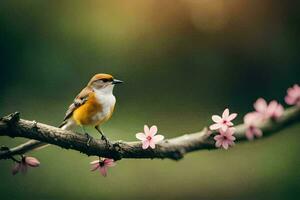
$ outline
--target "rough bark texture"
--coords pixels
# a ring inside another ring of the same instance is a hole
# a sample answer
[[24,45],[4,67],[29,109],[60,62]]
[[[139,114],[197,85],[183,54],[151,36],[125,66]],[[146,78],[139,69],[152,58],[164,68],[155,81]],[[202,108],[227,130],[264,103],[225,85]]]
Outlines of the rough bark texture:
[[[0,119],[0,136],[19,137],[34,139],[12,149],[2,148],[0,151],[0,159],[7,159],[14,155],[23,154],[32,149],[47,143],[59,146],[63,148],[76,150],[89,156],[98,156],[110,158],[117,160],[124,158],[167,158],[177,160],[182,159],[185,153],[203,149],[215,149],[215,142],[213,139],[215,132],[210,133],[206,128],[199,132],[190,134],[186,134],[182,136],[164,140],[164,141],[157,145],[155,149],[151,149],[143,150],[141,142],[125,142],[121,141],[113,142],[109,146],[102,140],[92,138],[88,146],[87,144],[88,138],[84,135],[69,131],[65,131],[59,128],[36,122],[20,119],[19,114],[16,112]],[[293,107],[286,110],[281,118],[275,121],[270,120],[260,125],[260,127],[263,131],[264,137],[269,135],[300,121],[300,108]],[[245,134],[246,126],[242,124],[235,126],[236,130],[235,135],[237,139],[236,142],[242,141],[246,139]]]

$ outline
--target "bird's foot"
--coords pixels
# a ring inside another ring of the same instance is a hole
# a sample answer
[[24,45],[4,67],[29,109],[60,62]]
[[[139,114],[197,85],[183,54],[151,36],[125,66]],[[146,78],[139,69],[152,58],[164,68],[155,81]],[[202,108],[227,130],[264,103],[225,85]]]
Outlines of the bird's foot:
[[87,133],[85,133],[86,138],[87,136],[87,141],[86,145],[89,146],[90,146],[90,141],[94,138],[92,136]]
[[105,135],[102,135],[101,138],[101,140],[104,140],[106,144],[106,146],[110,148],[111,146],[112,148],[112,144]]

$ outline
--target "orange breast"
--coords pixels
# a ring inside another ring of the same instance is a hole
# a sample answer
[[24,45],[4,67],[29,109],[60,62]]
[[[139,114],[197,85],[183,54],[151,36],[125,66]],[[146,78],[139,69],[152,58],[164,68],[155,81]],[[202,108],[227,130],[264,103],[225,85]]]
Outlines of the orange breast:
[[97,114],[102,112],[102,108],[101,104],[99,104],[96,98],[94,93],[90,93],[89,97],[86,103],[81,106],[75,110],[73,114],[73,118],[79,126],[80,125],[98,125],[100,122],[95,117]]

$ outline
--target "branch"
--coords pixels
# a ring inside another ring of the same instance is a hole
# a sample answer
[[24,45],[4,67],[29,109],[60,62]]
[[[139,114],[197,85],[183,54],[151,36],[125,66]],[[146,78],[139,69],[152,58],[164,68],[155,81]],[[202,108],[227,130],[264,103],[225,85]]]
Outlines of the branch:
[[[204,149],[215,149],[215,142],[213,138],[216,132],[209,133],[206,127],[200,132],[185,135],[165,140],[157,145],[155,149],[149,149],[143,150],[141,142],[124,142],[120,141],[112,142],[111,145],[107,145],[104,140],[92,139],[87,146],[88,138],[84,135],[71,131],[67,131],[48,125],[31,121],[20,119],[19,113],[14,113],[0,119],[0,136],[20,137],[35,139],[11,149],[0,149],[0,159],[8,159],[12,156],[21,154],[47,143],[62,147],[62,148],[75,150],[90,156],[99,156],[119,160],[123,158],[167,158],[177,160],[181,159],[187,153]],[[266,137],[300,121],[300,107],[290,107],[292,108],[286,109],[282,117],[275,121],[270,120],[264,123],[259,126]],[[235,134],[236,142],[246,140],[245,133],[247,127],[243,124],[235,126],[236,130]]]

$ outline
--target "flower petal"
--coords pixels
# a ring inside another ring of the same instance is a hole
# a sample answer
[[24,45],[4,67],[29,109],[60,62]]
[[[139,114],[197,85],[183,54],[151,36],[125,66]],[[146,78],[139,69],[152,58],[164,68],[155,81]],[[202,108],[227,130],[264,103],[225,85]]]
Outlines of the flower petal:
[[219,148],[221,147],[222,143],[222,141],[218,140],[217,140],[215,144],[216,147]]
[[211,131],[212,130],[216,130],[220,129],[222,125],[220,124],[216,124],[218,123],[214,124],[209,127]]
[[155,135],[152,139],[152,140],[154,143],[158,143],[162,141],[164,138],[164,136],[162,135]]
[[217,123],[221,122],[222,118],[221,117],[217,115],[213,115],[212,118],[213,121]]
[[245,134],[248,140],[253,140],[254,138],[253,131],[252,130],[248,128],[249,129],[247,129]]
[[249,112],[251,113],[247,113],[244,117],[244,123],[249,126],[252,125],[256,125],[260,123],[263,119],[263,115],[261,113],[255,112]]
[[30,166],[31,167],[37,167],[41,164],[40,163],[36,158],[32,157],[25,157],[25,160],[26,164]]
[[137,133],[136,136],[136,138],[143,141],[144,140],[146,140],[146,135],[143,133]]
[[225,124],[228,126],[232,126],[235,125],[231,122],[229,121]]
[[143,149],[147,149],[148,148],[150,144],[149,145],[149,140],[144,140],[142,143],[142,147]]
[[237,113],[233,113],[229,115],[227,119],[228,121],[232,121],[233,120],[237,117]]
[[282,105],[280,104],[278,104],[276,109],[274,113],[275,117],[278,118],[282,116],[284,112],[284,109]]
[[225,150],[227,150],[229,146],[228,142],[227,141],[223,141],[222,146]]
[[101,167],[100,166],[99,170],[101,174],[105,177],[107,176],[107,167],[105,166]]
[[264,113],[266,111],[267,107],[267,103],[263,98],[259,98],[254,104],[254,106],[255,110],[261,113]]
[[112,167],[116,165],[116,164],[113,159],[105,159],[104,162],[105,166],[110,167]]
[[144,125],[144,132],[147,137],[150,131],[149,127],[146,125]]
[[276,109],[278,104],[277,101],[274,100],[270,102],[267,108],[267,113],[268,113],[271,118],[274,113]]
[[228,140],[233,141],[237,139],[233,136],[231,135],[230,135],[231,136],[227,136]]
[[235,132],[235,128],[233,127],[231,127],[227,129],[226,134],[227,135],[233,135]]
[[225,132],[228,128],[229,127],[225,124],[222,124],[221,126],[221,130]]
[[285,98],[285,102],[289,105],[294,105],[296,101],[296,99],[290,96],[286,96]]
[[149,146],[153,149],[155,149],[155,142],[152,140],[149,141]]
[[98,160],[98,163],[92,165],[91,171],[93,171],[97,170],[100,166],[99,161]]
[[262,137],[263,133],[261,129],[257,128],[255,128],[254,131],[255,136],[258,137]]
[[221,135],[216,135],[215,137],[214,135],[214,140],[219,141],[217,140],[222,140],[223,138],[223,136]]
[[227,107],[223,112],[222,117],[223,119],[227,119],[229,115],[229,110]]
[[150,130],[150,134],[148,135],[153,136],[157,133],[158,130],[157,126],[153,125],[154,126],[151,126]]
[[90,162],[91,165],[98,164],[99,164],[99,160],[95,160]]

